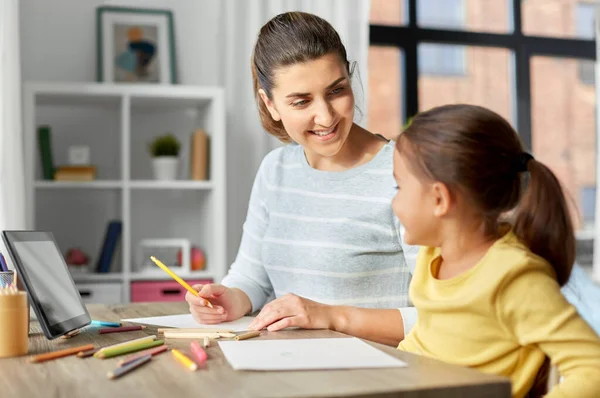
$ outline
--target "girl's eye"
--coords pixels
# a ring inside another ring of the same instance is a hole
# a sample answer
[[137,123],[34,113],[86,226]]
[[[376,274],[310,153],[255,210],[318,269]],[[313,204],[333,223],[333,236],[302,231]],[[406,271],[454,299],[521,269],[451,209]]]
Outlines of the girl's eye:
[[344,87],[338,87],[331,91],[331,94],[337,94],[341,93],[344,89]]
[[292,106],[297,107],[302,106],[307,104],[309,102],[306,100],[301,100],[296,102],[295,102],[291,104]]

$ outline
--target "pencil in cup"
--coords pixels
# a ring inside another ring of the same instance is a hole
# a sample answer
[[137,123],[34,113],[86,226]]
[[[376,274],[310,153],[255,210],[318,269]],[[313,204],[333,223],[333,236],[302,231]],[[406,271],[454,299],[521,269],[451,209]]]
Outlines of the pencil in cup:
[[178,350],[176,349],[172,349],[171,351],[174,357],[182,364],[190,370],[192,371],[196,371],[198,367],[197,364],[184,354]]
[[[176,281],[183,287],[196,297],[200,297],[198,292],[182,279],[172,271],[165,265],[159,260],[152,256],[149,258],[160,268],[170,276]],[[206,299],[204,299],[206,306],[213,308],[212,303]]]
[[107,373],[107,377],[110,379],[114,379],[119,377],[133,370],[150,361],[153,355],[145,355],[123,366],[118,367],[114,370]]
[[97,353],[97,357],[102,359],[111,358],[117,356],[128,354],[134,352],[159,346],[164,344],[164,340],[156,340],[154,341],[149,341],[140,343],[135,345],[119,347],[106,349],[101,352]]
[[148,355],[155,356],[168,350],[167,345],[163,345],[148,349],[144,350],[132,355],[126,357],[122,359],[117,362],[118,366],[124,366],[144,356]]
[[7,271],[4,271],[0,272],[0,287],[8,287],[12,285],[16,285],[15,276],[15,272],[11,270]]
[[51,352],[34,356],[30,358],[30,362],[35,363],[39,363],[67,356],[74,355],[80,352],[85,351],[91,350],[95,347],[91,344],[86,345],[82,346]]
[[153,341],[156,339],[156,335],[149,335],[151,336],[147,336],[140,338],[136,339],[127,341],[120,343],[104,347],[98,350],[99,351],[93,355],[97,358],[101,352],[110,348],[110,349],[119,347],[123,347],[136,345],[142,342],[148,342]]

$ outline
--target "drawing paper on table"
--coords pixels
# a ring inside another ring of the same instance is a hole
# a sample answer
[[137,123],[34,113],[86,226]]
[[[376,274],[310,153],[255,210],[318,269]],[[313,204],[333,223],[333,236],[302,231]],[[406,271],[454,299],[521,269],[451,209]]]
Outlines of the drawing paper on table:
[[377,349],[357,338],[324,338],[321,339],[252,340],[246,341],[218,341],[220,347],[227,360],[235,370],[258,370],[262,371],[287,370],[347,369],[354,368],[369,368],[406,367],[406,363]]
[[180,315],[162,316],[141,318],[121,319],[121,322],[128,322],[176,328],[205,328],[228,329],[236,331],[247,331],[249,325],[255,317],[243,317],[235,321],[221,323],[212,325],[202,324],[199,323],[194,320],[191,314],[182,314]]

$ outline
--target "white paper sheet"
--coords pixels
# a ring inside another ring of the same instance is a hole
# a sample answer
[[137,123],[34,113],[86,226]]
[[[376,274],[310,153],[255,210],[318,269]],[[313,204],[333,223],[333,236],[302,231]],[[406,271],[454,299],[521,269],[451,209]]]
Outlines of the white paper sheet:
[[153,317],[142,318],[122,319],[121,322],[128,322],[176,328],[211,328],[230,329],[236,331],[247,331],[249,325],[255,317],[243,317],[235,321],[209,325],[196,323],[191,314],[180,314],[182,315],[177,315]]
[[218,341],[220,347],[230,365],[236,370],[259,370],[263,371],[286,370],[301,370],[334,369],[367,368],[406,367],[406,363],[377,349],[357,338],[327,338],[325,339],[245,340],[241,341]]

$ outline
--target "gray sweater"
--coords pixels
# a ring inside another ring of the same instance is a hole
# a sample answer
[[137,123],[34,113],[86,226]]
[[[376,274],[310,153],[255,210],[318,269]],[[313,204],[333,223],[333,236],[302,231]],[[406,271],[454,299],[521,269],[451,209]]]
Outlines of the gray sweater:
[[376,308],[401,308],[406,334],[416,322],[416,312],[407,295],[418,248],[405,245],[401,237],[401,227],[391,208],[391,201],[395,193],[395,182],[392,175],[394,142],[385,145],[370,162],[343,172],[327,172],[314,169],[307,163],[302,146],[291,144],[274,150],[264,158],[254,182],[238,255],[222,283],[227,286],[241,288],[251,300],[253,312],[259,309],[270,299],[292,293],[321,303]]

